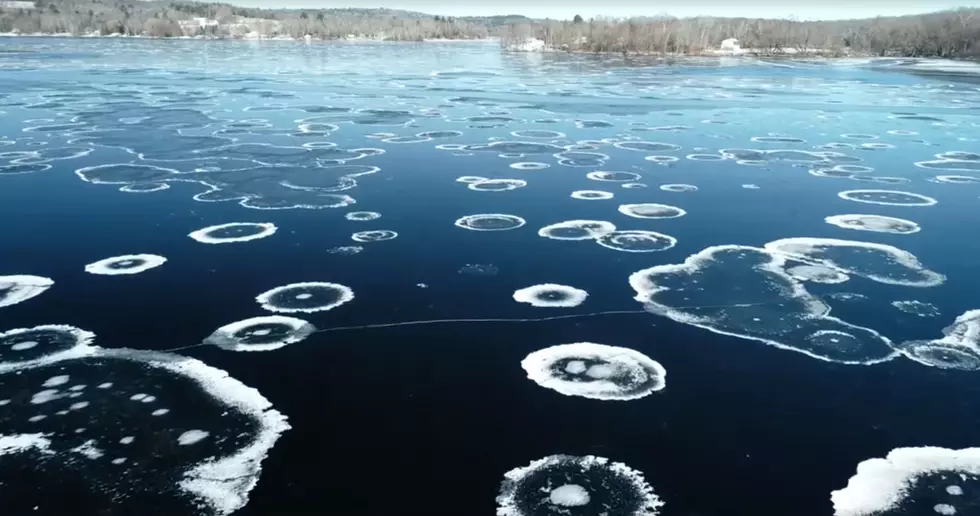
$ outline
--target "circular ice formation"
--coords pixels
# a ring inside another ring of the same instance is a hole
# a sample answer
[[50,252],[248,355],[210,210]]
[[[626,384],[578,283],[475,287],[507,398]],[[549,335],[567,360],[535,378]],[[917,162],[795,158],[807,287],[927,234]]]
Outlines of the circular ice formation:
[[645,187],[649,186],[643,183],[637,183],[633,182],[635,183],[626,183],[619,185],[623,188],[629,189],[642,188],[647,188]]
[[346,286],[334,283],[324,282],[298,282],[274,288],[257,296],[256,300],[265,310],[280,313],[310,313],[331,310],[354,299],[354,291]]
[[586,177],[591,180],[612,182],[630,182],[639,180],[642,176],[640,174],[631,172],[615,171],[594,171],[586,174]]
[[462,217],[456,220],[455,225],[458,227],[475,231],[503,231],[516,229],[526,225],[525,219],[517,216],[505,214],[474,214]]
[[69,325],[42,325],[29,328],[20,328],[10,330],[0,333],[0,373],[20,368],[30,367],[45,360],[52,360],[72,354],[77,348],[88,346],[94,337],[93,333]]
[[777,240],[764,245],[765,249],[808,264],[830,267],[846,274],[856,275],[881,283],[894,285],[920,287],[930,287],[942,284],[945,280],[945,276],[925,268],[913,254],[889,245],[858,241],[818,238],[789,238]]
[[695,154],[690,154],[686,156],[686,159],[697,161],[723,161],[725,158],[725,156],[718,154],[704,154],[699,153]]
[[613,198],[614,194],[611,192],[595,190],[579,190],[571,193],[570,198],[582,200],[607,200]]
[[976,184],[980,183],[980,177],[961,175],[939,175],[934,178],[934,181],[939,183],[958,184]]
[[947,369],[969,370],[973,371],[980,370],[980,310],[971,310],[957,317],[953,324],[944,329],[942,338],[930,340],[917,340],[904,342],[898,346],[899,350],[911,359],[925,365]]
[[518,302],[530,304],[535,307],[557,307],[566,308],[578,306],[584,302],[589,295],[586,291],[569,286],[548,283],[536,285],[517,290],[513,295],[513,299]]
[[917,223],[903,219],[878,215],[856,214],[843,214],[827,217],[825,218],[825,222],[842,228],[863,231],[898,234],[910,234],[920,232],[920,227]]
[[329,249],[326,251],[330,254],[347,255],[352,255],[357,254],[364,250],[362,246],[338,246]]
[[[900,510],[913,496],[913,487],[920,478],[953,475],[980,475],[980,448],[951,449],[936,447],[909,447],[892,449],[885,458],[871,458],[858,464],[855,475],[849,479],[845,488],[834,491],[830,494],[835,516],[871,516]],[[946,503],[935,504],[934,511],[941,514],[954,514],[958,495],[946,490]],[[931,498],[937,495],[930,492],[927,496]]]
[[644,157],[645,161],[650,161],[660,165],[665,165],[679,161],[679,158],[674,156],[654,155]]
[[529,354],[521,363],[529,378],[541,386],[554,390],[566,396],[577,396],[602,400],[631,400],[644,397],[665,387],[666,370],[657,362],[636,350],[586,342],[552,346]]
[[162,256],[150,254],[133,254],[131,255],[124,255],[103,259],[89,264],[85,266],[85,271],[92,274],[105,275],[125,275],[141,273],[159,266],[165,263],[168,260]]
[[479,182],[473,182],[468,184],[469,189],[478,191],[497,192],[514,190],[526,186],[528,182],[518,179],[489,179]]
[[786,269],[786,273],[795,279],[802,281],[807,281],[815,283],[830,284],[836,284],[845,282],[849,280],[849,276],[836,269],[822,265],[797,265]]
[[644,141],[626,141],[613,143],[613,146],[619,149],[625,150],[647,152],[672,152],[682,149],[679,145],[658,142]]
[[345,215],[345,219],[353,221],[368,221],[377,219],[381,217],[381,213],[366,211],[360,211],[356,212],[350,212]]
[[41,294],[50,288],[55,283],[52,279],[45,277],[30,275],[9,275],[7,276],[0,276],[0,307],[8,306],[24,302]]
[[565,516],[573,514],[602,514],[610,516],[655,516],[664,504],[645,480],[641,472],[632,469],[621,463],[613,462],[606,458],[593,456],[552,455],[531,462],[528,466],[516,468],[505,473],[497,499],[497,516]]
[[690,192],[697,191],[698,187],[693,185],[685,184],[665,184],[660,186],[660,190],[671,192]]
[[589,220],[570,220],[549,225],[542,228],[538,231],[539,236],[557,240],[593,240],[616,230],[616,226],[611,223],[605,221]]
[[354,233],[351,237],[354,241],[363,243],[370,242],[377,242],[391,240],[398,237],[398,233],[391,230],[372,230],[370,231],[365,231]]
[[677,218],[686,215],[686,211],[677,207],[668,205],[652,203],[644,203],[640,204],[625,204],[619,206],[618,211],[623,214],[634,218],[651,219],[662,219]]
[[643,230],[619,230],[597,237],[596,242],[604,247],[618,251],[638,253],[664,251],[674,247],[677,242],[676,238],[658,232]]
[[476,183],[480,183],[489,179],[481,176],[461,176],[456,179],[457,182],[469,184]]
[[509,164],[510,168],[521,170],[540,170],[545,169],[550,167],[549,163],[535,162],[517,162]]
[[545,130],[539,130],[532,129],[528,130],[521,130],[512,132],[511,135],[521,138],[538,139],[550,139],[565,138],[565,134],[557,131]]
[[901,206],[929,206],[934,205],[938,202],[934,198],[914,193],[894,190],[850,190],[837,193],[840,198],[851,201],[871,204]]
[[265,238],[277,232],[277,225],[270,223],[234,222],[206,227],[192,232],[188,236],[198,242],[209,244],[216,244],[245,242]]
[[894,301],[891,303],[894,307],[903,312],[921,317],[935,317],[941,314],[939,310],[934,304],[913,300],[906,300],[904,301]]
[[213,345],[228,351],[272,351],[303,340],[316,331],[315,327],[307,321],[298,318],[276,315],[255,317],[231,323],[217,329],[211,335],[204,339],[203,343]]
[[152,182],[147,183],[138,183],[125,185],[118,189],[120,192],[133,193],[150,193],[165,190],[170,188],[169,183]]

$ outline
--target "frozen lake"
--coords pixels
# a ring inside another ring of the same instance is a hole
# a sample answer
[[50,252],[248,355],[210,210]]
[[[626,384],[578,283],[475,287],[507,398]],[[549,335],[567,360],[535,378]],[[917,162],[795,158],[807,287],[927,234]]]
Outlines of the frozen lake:
[[0,494],[6,515],[200,515],[653,516],[823,516],[980,514],[980,452],[961,450],[980,444],[980,298],[980,159],[980,90],[969,66],[950,74],[933,62],[634,58],[506,53],[492,43],[324,43],[32,38],[0,38],[0,404]]

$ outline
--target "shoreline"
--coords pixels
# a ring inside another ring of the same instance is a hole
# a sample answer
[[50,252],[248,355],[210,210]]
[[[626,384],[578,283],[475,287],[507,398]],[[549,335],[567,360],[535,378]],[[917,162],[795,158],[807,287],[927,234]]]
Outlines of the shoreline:
[[[686,54],[650,52],[594,51],[587,50],[537,49],[529,50],[501,45],[500,50],[509,54],[595,56],[607,58],[693,59],[702,58],[796,59],[830,61],[893,59],[912,59],[928,61],[940,61],[975,64],[980,65],[980,59],[964,58],[945,58],[922,56],[906,56],[900,55],[882,56],[866,53],[855,52],[811,51],[801,52],[796,49],[780,52],[761,51],[757,49],[742,49],[737,52],[717,50]],[[153,40],[210,41],[247,42],[284,42],[342,44],[388,43],[416,44],[423,43],[478,43],[483,44],[500,43],[501,37],[475,38],[471,39],[447,38],[426,38],[419,40],[388,40],[364,37],[350,38],[316,39],[295,38],[287,36],[259,37],[182,36],[168,37],[117,34],[101,35],[61,33],[39,33],[19,34],[4,32],[0,34],[0,40],[18,38],[33,39],[51,38],[58,39],[128,39]]]
[[157,36],[118,34],[99,35],[91,34],[51,33],[18,33],[0,32],[0,38],[48,38],[71,39],[137,39],[156,40],[231,41],[285,41],[298,42],[361,43],[365,42],[388,43],[441,43],[498,42],[500,38],[496,37],[465,39],[453,38],[455,39],[426,38],[418,40],[389,40],[366,37],[325,39],[315,38],[308,40],[302,37],[281,36],[263,37],[234,37],[212,36]]

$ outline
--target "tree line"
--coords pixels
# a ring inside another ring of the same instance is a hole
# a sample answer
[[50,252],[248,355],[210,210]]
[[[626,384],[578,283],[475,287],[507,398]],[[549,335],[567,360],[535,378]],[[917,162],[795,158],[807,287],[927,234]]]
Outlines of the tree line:
[[742,48],[769,55],[792,53],[796,54],[851,55],[956,58],[980,58],[980,9],[965,8],[922,15],[835,21],[800,21],[784,19],[763,19],[702,17],[681,19],[670,17],[583,20],[579,15],[571,21],[547,21],[510,25],[502,37],[502,43],[507,46],[532,38],[541,39],[549,49],[570,51],[635,53],[669,55],[697,55],[711,53],[727,38],[736,38]]
[[[381,9],[335,9],[315,10],[239,8],[228,4],[178,1],[88,0],[38,0],[34,9],[0,8],[0,32],[86,35],[90,34],[165,37],[191,36],[240,37],[252,31],[264,37],[287,37],[300,38],[309,35],[317,39],[337,39],[351,36],[403,41],[415,41],[425,39],[477,39],[491,37],[491,31],[486,25],[455,18]],[[188,22],[194,18],[205,18],[218,22],[200,27]]]
[[[599,18],[587,20],[578,15],[571,21],[533,20],[520,16],[458,18],[386,9],[330,9],[316,10],[239,8],[228,4],[172,0],[37,0],[34,9],[0,8],[0,32],[141,35],[157,37],[193,36],[242,37],[247,33],[298,38],[335,39],[352,36],[403,41],[430,39],[478,39],[498,36],[506,47],[533,38],[542,40],[549,49],[568,51],[634,53],[670,55],[696,55],[709,53],[730,37],[738,39],[742,47],[764,54],[796,53],[955,58],[980,58],[980,9],[961,9],[922,15],[838,21],[805,21],[766,19],[698,17],[681,19],[667,16],[620,19]],[[187,20],[203,18],[216,21],[200,26]]]

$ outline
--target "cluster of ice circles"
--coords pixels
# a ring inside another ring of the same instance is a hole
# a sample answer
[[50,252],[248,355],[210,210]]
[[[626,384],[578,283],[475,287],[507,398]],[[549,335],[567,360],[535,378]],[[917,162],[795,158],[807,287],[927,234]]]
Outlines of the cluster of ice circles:
[[[856,474],[848,480],[846,487],[832,492],[830,497],[833,504],[835,516],[873,516],[886,513],[921,514],[931,508],[931,513],[949,516],[957,514],[957,506],[963,504],[972,507],[976,505],[972,499],[963,499],[964,492],[958,481],[975,483],[980,472],[980,448],[951,449],[936,447],[909,447],[892,449],[885,458],[872,458],[858,464]],[[922,507],[919,512],[910,509],[918,505],[913,493],[921,482],[928,479],[932,481],[926,491],[920,494],[931,507]],[[972,514],[969,509],[963,514]]]
[[272,351],[304,340],[312,334],[316,329],[313,325],[304,320],[292,317],[277,315],[254,317],[224,325],[216,330],[209,336],[204,339],[203,344],[213,345],[228,351]]
[[325,282],[299,282],[277,287],[267,291],[257,296],[256,300],[265,310],[280,313],[310,313],[331,310],[354,299],[354,292],[349,287],[335,283]]
[[618,516],[655,516],[664,504],[645,480],[642,473],[622,464],[602,457],[592,456],[551,455],[506,472],[497,497],[497,516],[564,516],[580,514]]
[[564,395],[603,400],[631,400],[641,398],[663,389],[666,384],[666,371],[662,365],[639,352],[631,349],[586,342],[580,342],[549,347],[529,354],[521,363],[529,378],[540,386],[554,390]]
[[586,291],[573,287],[564,285],[547,283],[532,286],[517,290],[513,295],[513,299],[518,302],[530,304],[535,307],[558,307],[565,308],[578,306],[582,304],[589,295]]
[[[682,263],[656,266],[638,271],[629,277],[629,283],[636,292],[636,299],[651,313],[717,333],[760,342],[782,349],[795,351],[820,360],[850,364],[870,364],[892,359],[897,355],[890,340],[873,330],[852,324],[830,315],[830,307],[807,290],[804,283],[786,271],[791,261],[826,267],[845,274],[874,276],[873,272],[852,268],[848,255],[833,255],[840,263],[828,259],[820,260],[812,241],[803,239],[809,246],[794,248],[799,254],[788,254],[778,250],[793,247],[782,241],[768,244],[763,248],[734,245],[713,246],[689,257]],[[877,265],[862,254],[861,267]],[[895,265],[895,274],[909,272]],[[883,274],[875,268],[874,273]]]
[[92,274],[103,275],[127,275],[141,273],[164,264],[167,260],[165,257],[151,254],[134,254],[130,255],[124,255],[107,258],[91,263],[85,266],[85,271]]
[[502,214],[474,214],[461,217],[455,221],[455,226],[465,229],[476,231],[505,231],[520,228],[526,224],[525,219],[514,215]]
[[233,222],[205,227],[187,234],[189,237],[198,242],[209,244],[216,244],[245,242],[265,238],[274,234],[277,230],[277,226],[272,223]]

